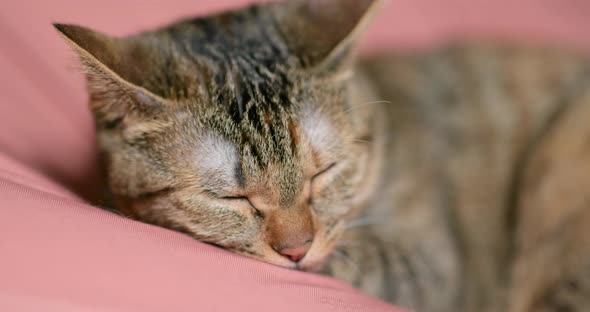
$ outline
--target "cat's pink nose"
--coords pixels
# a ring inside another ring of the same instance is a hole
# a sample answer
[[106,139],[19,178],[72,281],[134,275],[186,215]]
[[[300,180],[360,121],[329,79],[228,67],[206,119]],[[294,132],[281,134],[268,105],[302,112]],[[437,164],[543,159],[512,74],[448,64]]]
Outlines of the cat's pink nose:
[[296,262],[303,258],[309,250],[311,246],[311,242],[309,242],[302,245],[295,246],[293,247],[289,247],[278,250],[279,253],[295,262]]

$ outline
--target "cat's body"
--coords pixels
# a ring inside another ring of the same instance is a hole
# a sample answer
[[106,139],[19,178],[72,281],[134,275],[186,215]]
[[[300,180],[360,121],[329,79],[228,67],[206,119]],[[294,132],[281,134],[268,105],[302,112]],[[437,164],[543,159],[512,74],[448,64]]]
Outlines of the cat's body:
[[116,39],[75,26],[57,26],[79,52],[88,77],[91,106],[96,116],[99,144],[105,156],[110,187],[119,210],[134,218],[185,232],[197,239],[280,266],[322,271],[349,282],[372,295],[422,311],[590,311],[590,250],[589,243],[590,212],[584,199],[590,180],[586,163],[590,125],[590,62],[582,57],[540,48],[512,48],[494,45],[457,45],[445,49],[368,58],[350,67],[348,54],[359,27],[375,2],[368,0],[296,0],[283,4],[262,5],[230,13],[188,21],[126,39]]
[[[588,233],[590,209],[584,203],[587,185],[583,163],[588,157],[587,137],[590,133],[590,62],[584,58],[550,49],[494,44],[460,44],[447,48],[409,54],[387,55],[362,61],[357,70],[362,81],[350,85],[367,90],[368,84],[374,93],[356,102],[362,103],[377,98],[390,102],[371,104],[359,109],[373,109],[387,121],[383,132],[375,135],[385,137],[381,181],[363,215],[344,236],[341,249],[344,255],[336,253],[327,271],[377,296],[415,307],[419,311],[567,311],[588,311],[590,259],[583,232]],[[563,298],[552,298],[558,290]]]

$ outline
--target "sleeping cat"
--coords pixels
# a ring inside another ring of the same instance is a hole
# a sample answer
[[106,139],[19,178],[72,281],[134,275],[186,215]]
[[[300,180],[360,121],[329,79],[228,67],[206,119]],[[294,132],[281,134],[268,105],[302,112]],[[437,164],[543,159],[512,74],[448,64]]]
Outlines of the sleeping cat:
[[590,210],[587,193],[590,180],[590,61],[581,56],[552,49],[466,43],[418,53],[393,53],[356,61],[352,55],[353,45],[376,8],[376,0],[296,0],[256,5],[233,11],[179,22],[171,26],[119,39],[75,25],[54,25],[78,52],[87,78],[89,96],[114,206],[128,217],[184,232],[196,239],[279,266],[308,271],[320,271],[346,281],[372,295],[420,311],[590,311]]

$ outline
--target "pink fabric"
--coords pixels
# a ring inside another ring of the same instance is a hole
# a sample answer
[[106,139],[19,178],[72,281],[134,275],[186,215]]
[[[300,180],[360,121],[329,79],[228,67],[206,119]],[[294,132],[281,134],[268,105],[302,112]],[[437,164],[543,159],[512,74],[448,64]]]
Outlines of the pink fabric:
[[324,277],[284,269],[241,257],[197,242],[181,234],[128,220],[90,206],[68,196],[52,194],[54,190],[40,187],[30,181],[16,181],[10,177],[0,177],[0,184],[2,209],[0,213],[0,228],[2,232],[0,239],[0,311],[269,311],[397,311],[394,308],[361,295],[346,285]]
[[[307,311],[397,311],[393,307],[365,297],[347,286],[327,278],[282,269],[240,257],[200,243],[174,232],[128,220],[87,205],[81,198],[92,198],[97,182],[93,128],[87,108],[82,76],[76,71],[76,59],[49,24],[57,21],[83,24],[113,34],[126,34],[140,29],[156,27],[182,16],[190,16],[249,2],[234,0],[201,1],[193,0],[107,0],[82,2],[74,0],[2,0],[0,6],[0,311]],[[362,44],[364,51],[376,51],[388,46],[414,48],[458,37],[470,36],[519,37],[534,41],[545,40],[589,48],[590,2],[583,0],[446,0],[390,0]]]

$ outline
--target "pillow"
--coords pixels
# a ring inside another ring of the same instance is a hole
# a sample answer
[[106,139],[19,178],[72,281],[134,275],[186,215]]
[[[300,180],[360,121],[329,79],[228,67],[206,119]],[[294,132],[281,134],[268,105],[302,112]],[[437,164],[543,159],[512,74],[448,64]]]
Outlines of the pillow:
[[126,219],[86,204],[66,190],[16,163],[2,160],[1,164],[4,169],[0,174],[0,311],[251,311],[401,311],[389,305],[367,297],[346,285],[326,277],[288,270],[239,256],[201,243],[176,232]]

